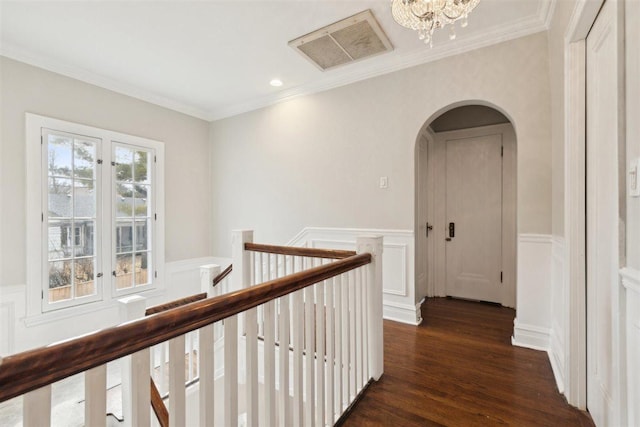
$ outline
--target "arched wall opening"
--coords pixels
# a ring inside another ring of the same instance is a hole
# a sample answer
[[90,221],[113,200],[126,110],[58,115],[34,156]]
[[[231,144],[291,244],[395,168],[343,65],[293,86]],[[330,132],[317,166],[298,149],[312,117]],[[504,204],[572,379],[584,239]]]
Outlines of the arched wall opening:
[[494,302],[509,307],[516,308],[517,228],[517,157],[515,124],[507,112],[487,101],[469,100],[446,105],[430,116],[419,130],[415,145],[415,222],[414,226],[415,244],[415,274],[416,294],[425,297],[437,297],[450,296],[468,299]]

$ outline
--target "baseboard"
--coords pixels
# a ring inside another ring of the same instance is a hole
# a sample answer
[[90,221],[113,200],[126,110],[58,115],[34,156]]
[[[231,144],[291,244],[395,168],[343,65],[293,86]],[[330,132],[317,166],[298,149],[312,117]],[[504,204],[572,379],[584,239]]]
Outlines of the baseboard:
[[564,376],[562,371],[560,368],[560,362],[555,352],[550,349],[547,352],[554,376],[559,393],[564,394]]
[[412,325],[419,325],[422,321],[420,309],[422,301],[415,306],[386,302],[383,303],[383,319],[390,320]]
[[550,332],[548,328],[539,327],[539,326],[520,323],[516,318],[514,321],[514,331],[512,339],[512,345],[522,347],[543,351],[549,351]]

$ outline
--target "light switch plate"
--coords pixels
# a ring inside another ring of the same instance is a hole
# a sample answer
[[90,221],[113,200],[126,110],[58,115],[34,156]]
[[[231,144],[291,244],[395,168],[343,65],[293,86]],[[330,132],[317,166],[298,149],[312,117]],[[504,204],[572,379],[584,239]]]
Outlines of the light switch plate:
[[631,161],[629,172],[629,197],[640,197],[640,179],[638,175],[639,171],[640,158],[636,158]]
[[379,186],[381,189],[385,189],[388,188],[388,177],[384,176],[379,178]]

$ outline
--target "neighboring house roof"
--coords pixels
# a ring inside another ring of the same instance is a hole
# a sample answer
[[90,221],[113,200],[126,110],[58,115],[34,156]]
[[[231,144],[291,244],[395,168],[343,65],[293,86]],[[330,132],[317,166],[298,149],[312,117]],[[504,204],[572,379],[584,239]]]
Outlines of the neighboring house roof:
[[[76,191],[74,202],[75,206],[75,216],[73,209],[72,199],[71,195],[63,194],[49,194],[49,208],[48,212],[50,217],[61,217],[65,218],[76,217],[91,217],[95,216],[95,201],[93,193],[85,193]],[[119,212],[123,216],[129,216],[133,206],[143,206],[148,200],[144,198],[120,197],[116,205]]]

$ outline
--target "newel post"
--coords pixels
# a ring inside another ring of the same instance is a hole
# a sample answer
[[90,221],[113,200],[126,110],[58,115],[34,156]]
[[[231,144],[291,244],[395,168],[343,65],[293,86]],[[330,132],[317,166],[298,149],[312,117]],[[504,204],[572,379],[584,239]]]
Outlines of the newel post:
[[[122,385],[122,405],[124,422],[124,426],[133,426],[133,401],[136,396],[134,396],[132,383],[135,373],[133,372],[131,356],[122,357],[121,377]],[[138,295],[133,295],[118,300],[119,308],[119,315],[120,323],[124,323],[130,321],[143,318],[145,316],[146,304],[146,298]],[[151,372],[147,373],[147,383],[149,382],[148,378]],[[150,393],[148,385],[145,389]]]
[[251,260],[249,251],[245,251],[244,244],[253,242],[253,230],[232,230],[232,257],[233,269],[231,275],[232,290],[239,290],[250,286],[250,260]]
[[382,262],[383,246],[383,236],[363,236],[357,238],[357,253],[370,253],[372,257],[372,261],[367,267],[368,272],[367,276],[368,316],[368,333],[369,376],[377,381],[381,376],[384,370],[383,316]]
[[217,277],[221,272],[221,267],[216,264],[208,264],[200,267],[200,272],[201,292],[206,293],[209,298],[214,296],[213,279]]

